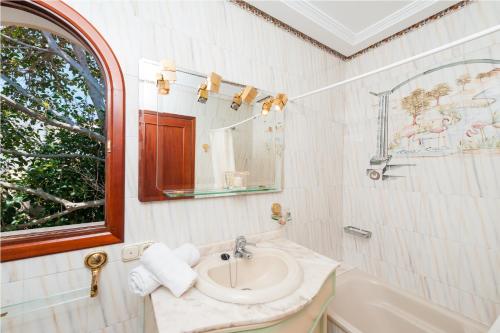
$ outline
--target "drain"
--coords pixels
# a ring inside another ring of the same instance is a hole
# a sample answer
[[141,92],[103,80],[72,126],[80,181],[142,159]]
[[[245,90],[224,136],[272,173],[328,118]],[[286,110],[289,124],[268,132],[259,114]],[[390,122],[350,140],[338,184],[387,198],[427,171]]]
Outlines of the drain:
[[253,289],[249,288],[243,288],[241,290],[246,291],[250,291]]

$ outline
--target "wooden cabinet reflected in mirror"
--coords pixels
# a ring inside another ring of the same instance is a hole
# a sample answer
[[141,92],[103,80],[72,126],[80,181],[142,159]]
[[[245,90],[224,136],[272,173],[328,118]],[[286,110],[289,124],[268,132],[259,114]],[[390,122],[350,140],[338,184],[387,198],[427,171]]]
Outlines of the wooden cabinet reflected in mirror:
[[140,202],[172,200],[165,195],[161,189],[176,189],[181,190],[194,188],[195,172],[196,118],[191,116],[140,110],[139,118],[139,186],[138,193]]

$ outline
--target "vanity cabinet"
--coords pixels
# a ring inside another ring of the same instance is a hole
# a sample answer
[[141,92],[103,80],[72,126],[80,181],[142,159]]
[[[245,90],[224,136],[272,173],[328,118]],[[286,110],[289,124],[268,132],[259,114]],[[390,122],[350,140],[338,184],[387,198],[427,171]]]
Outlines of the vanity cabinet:
[[[236,332],[253,333],[327,333],[327,309],[333,298],[335,293],[336,274],[335,270],[327,279],[317,294],[308,305],[296,313],[278,320],[257,324],[229,328],[207,331],[205,333],[232,333]],[[159,331],[156,325],[156,321],[154,316],[151,302],[149,300],[145,302],[146,312],[145,327],[145,333],[158,333]]]
[[298,312],[282,319],[274,321],[258,324],[230,328],[217,330],[208,331],[208,333],[227,333],[232,332],[259,333],[327,333],[327,312],[328,306],[335,294],[335,287],[336,275],[335,270],[327,279],[317,294],[308,305]]
[[[336,273],[339,263],[291,241],[279,237],[281,230],[249,238],[257,244],[252,260],[240,259],[239,271],[248,280],[235,282],[233,289],[230,282],[227,288],[222,280],[214,275],[217,270],[224,267],[213,261],[218,257],[220,259],[221,249],[226,249],[232,246],[232,242],[218,243],[204,247],[205,254],[196,268],[199,273],[197,287],[189,290],[184,296],[177,298],[166,288],[158,288],[151,295],[152,311],[145,311],[152,313],[151,323],[155,323],[159,333],[189,332],[222,333],[247,332],[254,333],[327,333],[327,309],[335,294]],[[296,274],[293,263],[288,262],[287,256],[295,258],[300,267],[299,285],[295,285]],[[272,272],[271,267],[281,265],[288,272],[286,277],[280,276],[280,270]],[[289,295],[279,298],[270,297],[267,302],[262,295],[272,294],[277,297],[283,290],[287,290]],[[203,284],[204,280],[213,282],[213,290],[209,291]],[[264,281],[258,273],[263,271],[271,279]],[[226,300],[230,297],[240,297],[233,301]],[[292,289],[287,289],[289,285],[293,285]],[[253,273],[247,268],[253,268]],[[281,258],[284,260],[271,260]],[[282,256],[277,256],[280,251]]]

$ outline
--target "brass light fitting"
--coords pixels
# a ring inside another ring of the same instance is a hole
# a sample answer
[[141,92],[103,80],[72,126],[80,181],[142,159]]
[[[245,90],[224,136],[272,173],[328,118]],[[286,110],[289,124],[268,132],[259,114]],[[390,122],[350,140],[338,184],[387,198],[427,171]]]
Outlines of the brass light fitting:
[[283,211],[282,208],[281,204],[277,203],[273,203],[271,209],[272,215],[271,213],[271,218],[276,221],[281,225],[285,225],[286,223],[291,221],[292,219],[290,211],[287,210]]
[[158,90],[158,94],[163,95],[167,95],[170,91],[170,83],[176,81],[176,68],[175,63],[171,60],[161,60],[161,67],[160,71],[156,75],[156,83]]
[[272,215],[275,216],[281,216],[282,209],[281,204],[277,203],[273,203],[271,207]]
[[273,103],[273,99],[270,97],[263,102],[262,107],[262,115],[265,116],[270,112]]
[[161,73],[157,73],[156,76],[156,85],[158,90],[158,94],[162,95],[166,95],[169,94],[170,90],[170,85],[169,81],[163,79],[163,75]]
[[102,268],[107,262],[108,257],[106,252],[102,251],[99,251],[90,253],[85,257],[84,262],[85,266],[91,270],[91,280],[90,297],[96,297],[98,293],[98,282],[99,274]]
[[288,99],[287,95],[283,93],[278,93],[274,99],[272,105],[273,103],[272,109],[278,111],[283,111]]
[[241,94],[242,101],[248,104],[250,104],[257,95],[257,89],[252,86],[246,86],[243,90]]
[[216,73],[214,72],[213,72],[209,74],[207,78],[207,87],[210,92],[218,93],[219,91],[222,80],[222,77]]
[[208,99],[208,95],[207,84],[205,83],[201,83],[198,89],[198,102],[204,104],[206,103]]
[[235,110],[236,111],[238,110],[242,103],[242,92],[239,92],[234,95],[231,105],[231,109]]

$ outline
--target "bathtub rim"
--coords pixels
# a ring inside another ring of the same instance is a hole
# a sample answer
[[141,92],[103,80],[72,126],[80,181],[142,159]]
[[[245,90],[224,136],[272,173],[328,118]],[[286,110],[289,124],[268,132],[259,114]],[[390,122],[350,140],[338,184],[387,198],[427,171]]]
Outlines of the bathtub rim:
[[[489,327],[485,324],[468,317],[425,299],[422,297],[403,290],[402,288],[394,287],[374,276],[368,273],[367,273],[356,267],[342,265],[337,270],[337,275],[336,288],[342,286],[350,278],[342,275],[346,274],[350,276],[354,275],[354,278],[363,278],[372,284],[379,285],[389,290],[397,293],[421,303],[426,303],[426,305],[441,313],[466,322],[473,327],[476,327],[486,333],[488,332]],[[327,312],[327,319],[342,329],[349,333],[364,333],[350,323],[342,316],[332,310],[332,303],[331,303]]]

